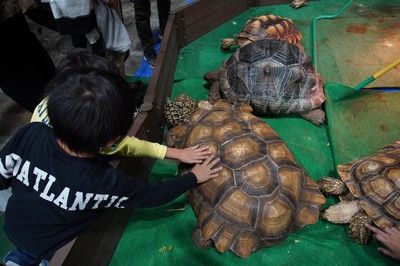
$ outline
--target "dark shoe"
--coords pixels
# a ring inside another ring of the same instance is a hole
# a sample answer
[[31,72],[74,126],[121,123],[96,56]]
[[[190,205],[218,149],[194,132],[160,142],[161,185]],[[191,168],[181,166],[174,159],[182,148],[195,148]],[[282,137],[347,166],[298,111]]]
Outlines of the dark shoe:
[[149,54],[145,54],[144,56],[144,60],[146,60],[150,68],[154,68],[157,56],[157,54],[155,53],[151,53]]

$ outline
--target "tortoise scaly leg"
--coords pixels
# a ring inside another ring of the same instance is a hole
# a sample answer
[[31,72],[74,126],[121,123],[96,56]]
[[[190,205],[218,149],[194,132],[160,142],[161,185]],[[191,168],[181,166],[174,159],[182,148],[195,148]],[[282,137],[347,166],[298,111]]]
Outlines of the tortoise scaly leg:
[[300,116],[318,126],[320,126],[325,123],[326,120],[324,111],[320,109],[313,109],[313,110],[306,112],[299,112]]
[[364,211],[360,211],[356,213],[355,213],[349,222],[349,228],[348,235],[350,239],[359,244],[366,245],[369,241],[371,239],[371,235],[372,235],[371,231],[364,226],[365,223],[371,224],[372,220]]
[[338,195],[340,200],[343,201],[351,201],[355,200],[355,198],[351,193],[350,191],[344,183],[343,181],[333,178],[329,177],[325,177],[320,180],[319,183],[321,187],[321,191],[326,194],[329,194]]
[[235,39],[229,38],[225,38],[221,40],[221,49],[225,50],[229,50],[229,49],[231,46],[236,44],[237,43]]
[[346,193],[349,191],[344,182],[338,179],[330,177],[324,177],[319,180],[318,183],[322,192],[328,194],[338,195]]
[[209,83],[211,84],[211,86],[209,94],[208,99],[211,104],[214,104],[217,100],[221,99],[220,92],[220,81],[221,71],[220,69],[218,70],[209,72],[204,75],[203,78],[205,80]]

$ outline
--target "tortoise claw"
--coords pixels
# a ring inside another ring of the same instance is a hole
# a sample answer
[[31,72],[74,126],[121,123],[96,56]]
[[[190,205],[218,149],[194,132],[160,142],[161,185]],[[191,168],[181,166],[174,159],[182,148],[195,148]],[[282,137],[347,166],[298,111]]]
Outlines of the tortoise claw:
[[200,227],[196,227],[192,234],[192,239],[193,241],[199,248],[204,250],[209,248],[212,244],[212,240],[204,240]]

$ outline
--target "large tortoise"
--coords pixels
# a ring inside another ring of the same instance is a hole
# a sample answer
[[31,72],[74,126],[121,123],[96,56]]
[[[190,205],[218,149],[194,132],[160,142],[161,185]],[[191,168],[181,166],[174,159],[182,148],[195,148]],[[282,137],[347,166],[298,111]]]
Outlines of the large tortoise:
[[[197,186],[187,192],[187,197],[198,219],[197,226],[192,235],[193,241],[202,249],[207,248],[213,243],[220,252],[224,252],[229,249],[239,256],[244,258],[264,247],[277,245],[285,240],[290,233],[298,231],[306,225],[313,224],[318,221],[320,209],[326,198],[320,192],[318,184],[312,180],[298,164],[289,149],[270,126],[259,118],[251,114],[252,108],[244,103],[233,105],[225,100],[219,100],[213,106],[207,102],[201,101],[198,108],[187,122],[183,122],[170,130],[167,145],[179,148],[184,148],[199,144],[209,146],[213,154],[220,158],[223,169],[220,173],[219,177]],[[192,165],[182,165],[179,170],[183,173],[191,170]]]
[[269,114],[278,114],[297,113],[318,126],[325,122],[325,113],[320,108],[325,99],[323,92],[322,79],[313,66],[311,58],[298,47],[288,42],[269,39],[264,39],[242,47],[223,63],[220,69],[206,73],[203,78],[211,84],[209,99],[211,104],[222,97],[233,103],[240,102],[246,102],[253,108],[254,113],[262,115]]
[[281,40],[285,40],[289,42],[297,45],[302,48],[302,47],[299,43],[302,37],[301,33],[294,24],[291,19],[282,17],[275,15],[270,14],[256,17],[249,19],[244,26],[239,34],[234,34],[235,39],[229,38],[225,38],[221,40],[221,49],[228,50],[231,46],[236,44],[240,46],[243,46],[249,43],[267,38],[272,39]]
[[360,244],[367,244],[371,237],[371,232],[363,224],[372,222],[381,229],[388,227],[395,227],[400,230],[400,142],[396,142],[383,148],[372,155],[367,157],[344,164],[338,166],[338,172],[341,180],[329,177],[323,178],[319,181],[322,191],[326,193],[340,196],[341,202],[326,209],[323,214],[322,217],[334,223],[349,223],[349,230],[348,235],[354,241]]

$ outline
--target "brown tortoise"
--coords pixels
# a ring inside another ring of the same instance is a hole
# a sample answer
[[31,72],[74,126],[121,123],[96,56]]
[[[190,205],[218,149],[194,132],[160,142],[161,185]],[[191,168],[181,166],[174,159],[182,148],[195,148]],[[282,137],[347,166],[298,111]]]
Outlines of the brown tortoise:
[[299,43],[302,37],[301,33],[296,27],[293,23],[291,19],[278,16],[270,14],[256,17],[248,20],[244,26],[239,34],[235,34],[236,39],[227,38],[221,39],[221,49],[228,50],[231,46],[236,44],[240,46],[243,46],[249,43],[267,38],[279,40],[285,40],[296,45],[297,45],[303,49],[303,48]]
[[[209,146],[213,154],[220,158],[223,169],[218,177],[197,186],[187,192],[187,197],[198,219],[197,226],[192,235],[193,241],[202,249],[207,248],[213,243],[220,252],[224,252],[229,249],[239,256],[245,258],[253,252],[265,247],[278,245],[286,239],[290,233],[296,232],[306,225],[317,223],[321,207],[325,202],[324,196],[320,193],[318,184],[312,180],[298,164],[289,149],[273,129],[261,119],[251,114],[252,108],[244,103],[233,105],[225,100],[219,100],[213,105],[207,102],[201,101],[198,108],[192,115],[188,121],[180,124],[168,132],[167,145],[179,148],[184,148],[199,144]],[[180,169],[183,174],[191,169],[191,165],[183,165]]]
[[341,180],[328,177],[320,179],[321,190],[326,193],[340,196],[341,202],[335,205],[331,206],[323,213],[322,217],[334,223],[349,223],[349,230],[348,235],[354,241],[360,244],[367,244],[371,237],[371,232],[363,224],[374,222],[376,226],[382,229],[389,227],[395,227],[400,230],[400,141],[387,146],[370,156],[344,164],[338,166],[338,172]]

